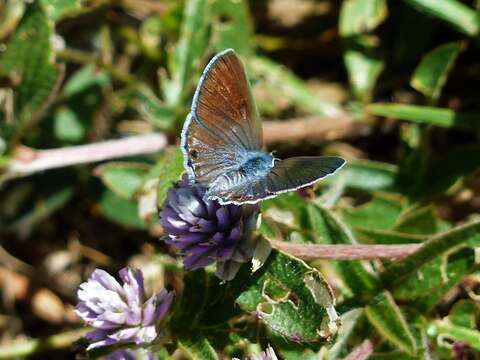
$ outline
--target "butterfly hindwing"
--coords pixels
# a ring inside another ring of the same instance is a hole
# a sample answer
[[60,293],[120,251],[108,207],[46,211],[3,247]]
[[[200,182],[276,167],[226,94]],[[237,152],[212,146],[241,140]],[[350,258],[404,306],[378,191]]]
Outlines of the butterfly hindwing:
[[223,204],[232,203],[238,204],[247,203],[256,203],[262,200],[274,197],[281,193],[298,189],[312,184],[334,173],[345,164],[345,160],[338,157],[326,156],[324,157],[294,157],[278,161],[275,164],[265,176],[234,184],[231,188],[219,190],[209,189],[209,195],[218,200]]
[[317,156],[315,157],[294,157],[283,160],[276,163],[269,173],[266,178],[268,192],[275,194],[293,190],[310,185],[332,174],[342,167],[347,162],[340,157],[330,156]]

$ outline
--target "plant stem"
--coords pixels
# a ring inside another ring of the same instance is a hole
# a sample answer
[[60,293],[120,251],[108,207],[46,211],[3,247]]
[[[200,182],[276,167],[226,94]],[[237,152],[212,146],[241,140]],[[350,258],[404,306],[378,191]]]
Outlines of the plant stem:
[[13,343],[0,346],[0,359],[9,359],[19,357],[25,357],[35,353],[36,354],[48,350],[57,350],[64,349],[71,346],[75,342],[85,335],[85,334],[92,329],[86,328],[81,328],[53,335],[42,339],[36,339],[24,340]]
[[105,64],[97,57],[92,56],[90,53],[85,52],[81,50],[69,48],[66,48],[58,52],[58,57],[63,60],[75,63],[84,64],[94,64],[104,69],[110,73],[114,79],[115,79],[126,84],[133,84],[138,82],[136,78],[132,75],[126,72],[120,70],[114,66],[110,64]]
[[312,139],[333,140],[361,135],[368,130],[369,125],[364,122],[355,122],[350,114],[345,114],[338,117],[324,117],[316,116],[280,121],[264,121],[263,126],[264,142],[267,144],[278,142]]
[[[39,172],[51,169],[106,160],[135,155],[153,153],[165,148],[168,144],[167,137],[160,133],[132,136],[127,138],[76,146],[45,150],[38,150],[26,147],[20,147],[17,155],[8,166],[4,175],[0,177],[0,181],[12,178],[27,176]],[[356,124],[348,116],[329,120],[325,118],[314,117],[308,118],[293,119],[288,121],[265,121],[264,125],[265,143],[295,140],[310,138],[334,139],[346,136],[358,135],[365,124]]]
[[386,245],[328,245],[306,244],[296,244],[279,241],[272,241],[272,246],[287,253],[305,260],[325,259],[344,260],[361,260],[384,259],[402,258],[407,256],[416,251],[422,245],[418,244]]
[[155,133],[143,135],[133,136],[126,138],[95,143],[84,145],[45,150],[37,150],[29,148],[21,148],[20,155],[9,164],[6,170],[5,178],[11,178],[27,176],[31,174],[51,169],[58,168],[107,160],[115,158],[152,153],[163,150],[167,145],[168,141],[165,135],[160,133]]

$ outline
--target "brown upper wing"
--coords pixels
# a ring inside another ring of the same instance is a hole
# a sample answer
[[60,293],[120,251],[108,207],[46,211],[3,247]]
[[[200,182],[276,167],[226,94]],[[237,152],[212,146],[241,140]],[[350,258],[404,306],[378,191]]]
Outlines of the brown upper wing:
[[184,150],[187,169],[197,182],[207,184],[230,168],[234,168],[248,151],[262,150],[262,127],[250,89],[243,65],[233,50],[229,49],[215,56],[208,64],[201,78],[194,97],[190,116],[186,121],[182,134],[182,143]]

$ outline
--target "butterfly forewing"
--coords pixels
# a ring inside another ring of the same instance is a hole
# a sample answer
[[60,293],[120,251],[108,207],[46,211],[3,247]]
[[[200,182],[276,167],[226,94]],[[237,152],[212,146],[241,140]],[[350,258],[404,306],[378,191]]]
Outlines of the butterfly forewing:
[[242,63],[232,50],[227,50],[214,57],[207,66],[198,85],[194,98],[190,118],[186,121],[182,136],[182,144],[185,153],[187,169],[197,182],[207,184],[227,170],[235,167],[241,162],[246,153],[262,149],[262,129],[261,124]]

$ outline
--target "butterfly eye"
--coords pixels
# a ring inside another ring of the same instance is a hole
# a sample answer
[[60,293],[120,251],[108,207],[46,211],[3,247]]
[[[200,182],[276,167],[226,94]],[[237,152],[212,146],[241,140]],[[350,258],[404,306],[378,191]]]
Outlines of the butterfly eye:
[[196,150],[192,150],[191,152],[190,150],[190,155],[193,159],[197,159],[198,155],[197,151]]

